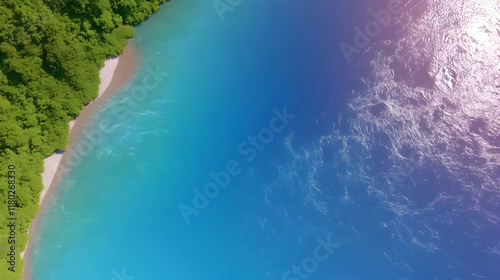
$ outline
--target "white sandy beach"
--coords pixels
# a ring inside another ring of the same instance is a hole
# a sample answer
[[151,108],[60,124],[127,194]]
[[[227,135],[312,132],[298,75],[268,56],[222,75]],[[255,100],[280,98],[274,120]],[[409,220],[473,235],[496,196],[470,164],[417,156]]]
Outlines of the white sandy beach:
[[[62,154],[55,154],[51,156],[44,159],[44,172],[41,173],[44,187],[40,194],[40,199],[39,204],[41,204],[43,199],[47,193],[53,181],[57,171],[59,165],[63,156]],[[114,74],[117,67],[120,56],[108,59],[107,59],[104,66],[100,69],[100,81],[98,97],[96,99],[102,96],[102,95],[111,83]],[[69,122],[70,132],[78,118]]]
[[[59,167],[66,159],[71,146],[75,144],[81,136],[82,130],[89,119],[97,110],[96,109],[119,89],[126,85],[128,81],[132,78],[135,72],[138,59],[137,53],[133,47],[129,43],[120,56],[105,60],[105,64],[100,71],[100,83],[97,97],[85,107],[76,119],[69,122],[70,133],[68,137],[68,150],[63,154],[55,154],[44,159],[44,172],[42,172],[43,189],[40,195],[40,208],[39,212],[32,221],[29,231],[30,236],[35,235],[41,218],[42,213],[47,207],[47,201],[54,192],[54,187],[59,179],[60,173]],[[24,259],[25,265],[23,268],[23,276],[22,280],[28,279],[31,272],[29,265],[30,259],[30,250],[32,243],[30,238],[27,243],[24,251],[19,254]]]
[[[44,159],[44,172],[41,173],[43,184],[43,188],[40,194],[40,199],[39,204],[41,204],[45,196],[49,190],[57,172],[60,163],[63,157],[63,154],[55,154],[51,156]],[[118,63],[120,57],[116,57],[105,60],[105,65],[101,68],[100,73],[100,81],[98,96],[93,102],[102,96],[102,95],[111,83],[114,74],[117,67]],[[78,118],[69,122],[70,132]],[[25,250],[19,254],[24,258]]]

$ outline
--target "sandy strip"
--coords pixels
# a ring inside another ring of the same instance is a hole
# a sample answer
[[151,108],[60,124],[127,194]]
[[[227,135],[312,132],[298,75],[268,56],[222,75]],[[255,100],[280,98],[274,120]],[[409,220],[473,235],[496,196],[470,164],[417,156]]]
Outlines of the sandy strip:
[[[99,93],[97,98],[88,104],[75,120],[69,121],[70,131],[68,145],[68,150],[76,145],[87,122],[103,103],[111,97],[116,91],[125,86],[135,73],[138,63],[138,54],[132,46],[128,44],[120,56],[105,60],[105,64],[100,71],[100,78]],[[44,172],[41,173],[44,187],[40,195],[40,208],[38,214],[32,221],[29,232],[30,237],[34,236],[39,225],[41,217],[48,206],[48,202],[55,191],[55,187],[61,178],[58,169],[60,163],[65,161],[68,156],[68,152],[61,154],[55,154],[44,159]],[[32,250],[31,238],[29,239],[25,249],[20,255],[24,260],[25,264],[23,268],[23,280],[31,279],[30,262],[30,253]]]
[[[42,178],[44,187],[40,194],[40,199],[39,204],[41,204],[53,181],[57,171],[59,165],[62,159],[63,155],[61,154],[55,154],[51,156],[44,159],[44,172],[41,173]],[[96,99],[87,105],[88,107],[95,101],[102,96],[105,91],[109,88],[119,61],[122,55],[107,59],[104,66],[100,69],[100,82],[98,95]],[[76,122],[79,118],[69,121],[70,133]]]

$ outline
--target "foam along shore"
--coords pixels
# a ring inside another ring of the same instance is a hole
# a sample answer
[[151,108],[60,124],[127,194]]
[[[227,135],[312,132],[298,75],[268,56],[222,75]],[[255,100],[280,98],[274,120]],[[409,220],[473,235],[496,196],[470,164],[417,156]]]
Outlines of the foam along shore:
[[[58,167],[62,159],[63,155],[61,154],[55,154],[44,159],[44,170],[41,174],[43,182],[43,189],[40,194],[40,199],[39,204],[41,204],[51,185],[54,180]],[[100,81],[98,97],[97,96],[96,100],[102,96],[111,83],[121,55],[119,56],[110,58],[105,61],[105,65],[101,68],[100,73]],[[78,119],[78,116],[76,119],[69,122],[70,129],[70,133],[75,124]],[[86,106],[89,106],[95,100],[90,103]]]
[[[104,66],[100,70],[100,81],[98,97],[85,106],[84,110],[78,115],[76,119],[69,122],[70,131],[68,145],[68,149],[77,143],[78,139],[87,120],[96,112],[95,108],[112,96],[112,94],[122,87],[124,87],[131,78],[135,72],[138,59],[135,49],[129,44],[128,44],[121,55],[107,59]],[[57,153],[44,159],[44,172],[41,173],[43,184],[43,190],[41,191],[39,204],[41,205],[39,212],[32,222],[29,231],[30,236],[33,236],[37,229],[37,225],[40,220],[41,213],[46,206],[47,195],[48,197],[55,191],[51,188],[57,183],[59,175],[58,170],[61,162],[64,161],[66,153]],[[31,245],[31,237],[25,249],[20,255],[25,261],[24,271],[22,279],[28,279],[29,269],[27,266],[29,259],[29,254],[24,257],[26,251],[28,251]]]

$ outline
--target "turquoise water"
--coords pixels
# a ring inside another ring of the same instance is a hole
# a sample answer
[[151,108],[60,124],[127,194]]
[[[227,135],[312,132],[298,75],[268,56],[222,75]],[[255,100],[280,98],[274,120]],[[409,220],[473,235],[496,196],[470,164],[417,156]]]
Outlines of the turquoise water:
[[[368,21],[367,4],[360,1],[244,1],[220,19],[211,1],[174,1],[162,5],[162,9],[136,28],[136,35],[131,41],[142,57],[137,74],[127,87],[111,99],[88,125],[87,136],[100,135],[76,167],[69,170],[43,219],[39,234],[34,239],[32,272],[34,280],[81,279],[189,280],[200,279],[377,279],[413,278],[418,279],[466,277],[479,271],[488,276],[497,275],[499,269],[489,266],[499,258],[469,244],[468,231],[474,231],[468,223],[443,224],[435,222],[434,217],[456,207],[444,204],[430,212],[418,211],[446,191],[449,184],[460,184],[441,166],[423,161],[398,184],[404,187],[395,190],[382,184],[383,175],[399,164],[391,152],[391,132],[378,131],[364,142],[358,133],[364,129],[355,121],[364,111],[355,112],[357,103],[351,104],[354,93],[366,87],[359,78],[367,74],[368,63],[359,57],[351,64],[346,63],[338,44],[353,37],[352,26]],[[234,171],[224,188],[216,187],[212,198],[197,200],[203,207],[196,208],[193,202],[197,191],[216,181],[209,174]],[[487,232],[478,232],[483,246],[493,246],[499,238],[487,233],[498,231],[498,226],[491,225]],[[265,140],[251,149],[249,137],[260,137]],[[110,131],[99,129],[105,120],[113,127]],[[378,40],[390,38],[392,30],[387,29]],[[407,157],[415,147],[407,147],[400,153]],[[406,185],[421,186],[422,192],[411,190]],[[284,110],[294,116],[281,120]],[[453,248],[459,240],[463,245]]]

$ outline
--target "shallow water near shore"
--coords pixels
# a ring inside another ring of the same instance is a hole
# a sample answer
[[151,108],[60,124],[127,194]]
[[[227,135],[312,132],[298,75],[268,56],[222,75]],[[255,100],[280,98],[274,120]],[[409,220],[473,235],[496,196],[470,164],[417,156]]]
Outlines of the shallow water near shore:
[[[372,20],[363,1],[243,1],[220,19],[211,1],[170,1],[136,29],[136,35],[131,41],[141,56],[140,68],[127,87],[104,104],[86,131],[87,135],[99,135],[99,139],[76,167],[65,175],[42,220],[32,248],[32,280],[81,279],[189,280],[210,279],[324,279],[444,279],[498,276],[499,247],[498,204],[485,198],[487,194],[498,198],[498,152],[497,115],[482,115],[484,125],[471,136],[487,140],[475,142],[443,127],[453,127],[458,121],[448,113],[447,109],[461,116],[457,101],[446,96],[446,84],[440,92],[445,100],[423,98],[430,95],[420,83],[429,77],[406,75],[403,65],[389,75],[384,58],[408,57],[391,44],[392,51],[377,52],[384,40],[395,40],[397,30],[417,21],[425,9],[442,8],[428,5],[404,13],[372,42],[369,55],[355,54],[350,65],[339,48],[341,41],[352,42],[354,28]],[[498,97],[477,95],[484,107],[498,105]],[[483,164],[479,144],[488,141],[490,162]],[[463,170],[455,164],[457,154],[466,157]],[[442,148],[448,132],[454,148]],[[433,86],[441,87],[440,74],[437,70]],[[433,137],[435,143],[423,143],[423,134]],[[376,9],[385,8],[385,1],[377,1]],[[211,182],[213,190],[200,195]],[[404,119],[418,114],[423,120]],[[105,119],[107,130],[98,127]],[[467,108],[463,112],[474,114],[474,110]],[[467,154],[471,148],[479,154]],[[416,36],[404,40],[418,40]]]

